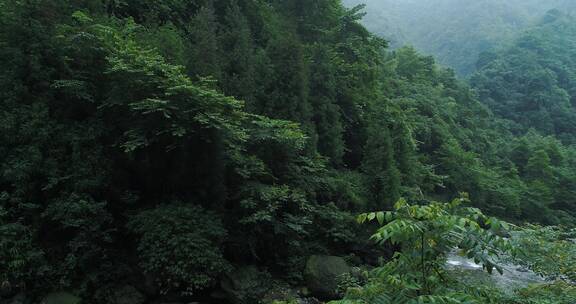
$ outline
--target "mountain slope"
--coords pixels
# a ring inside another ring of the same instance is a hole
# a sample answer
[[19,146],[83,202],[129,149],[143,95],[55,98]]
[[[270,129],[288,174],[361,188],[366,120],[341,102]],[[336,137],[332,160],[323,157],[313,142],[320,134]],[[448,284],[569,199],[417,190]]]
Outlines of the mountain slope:
[[412,44],[419,50],[427,54],[434,55],[440,63],[453,68],[461,75],[466,76],[475,71],[478,55],[484,51],[501,46],[534,24],[547,11],[554,8],[574,8],[574,2],[563,0],[540,1],[536,0],[521,1],[485,0],[481,1],[463,0],[347,0],[343,2],[349,6],[365,3],[367,15],[363,22],[370,30],[392,41],[394,45]]
[[556,10],[548,11],[539,24],[517,38],[511,47],[499,52],[489,52],[482,54],[479,63],[480,70],[472,78],[472,85],[478,90],[481,100],[491,108],[496,115],[514,121],[518,132],[524,132],[531,128],[548,135],[554,135],[571,144],[576,142],[576,36],[576,18]]

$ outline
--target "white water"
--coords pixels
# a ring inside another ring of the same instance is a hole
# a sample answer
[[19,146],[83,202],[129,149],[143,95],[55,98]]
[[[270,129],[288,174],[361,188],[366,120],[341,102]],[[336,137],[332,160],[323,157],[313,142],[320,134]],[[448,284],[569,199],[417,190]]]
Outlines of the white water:
[[446,268],[450,271],[455,272],[465,283],[480,282],[491,284],[505,291],[510,292],[516,289],[524,288],[532,284],[544,283],[545,279],[533,272],[520,266],[511,264],[503,264],[503,273],[501,276],[495,269],[492,275],[483,270],[481,265],[476,264],[471,260],[456,254],[450,254],[447,260],[447,264]]

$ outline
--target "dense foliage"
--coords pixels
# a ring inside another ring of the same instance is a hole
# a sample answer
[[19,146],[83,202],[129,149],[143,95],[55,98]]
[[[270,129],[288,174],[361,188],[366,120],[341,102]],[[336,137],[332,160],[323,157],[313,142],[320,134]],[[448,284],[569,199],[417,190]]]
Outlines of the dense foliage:
[[361,214],[358,219],[361,223],[367,220],[377,220],[381,226],[372,237],[379,244],[389,242],[402,246],[401,250],[382,267],[373,270],[375,277],[363,290],[351,291],[344,303],[386,302],[391,303],[427,303],[436,301],[442,303],[458,303],[469,298],[457,289],[449,290],[444,267],[447,254],[456,247],[462,255],[469,257],[480,264],[490,273],[496,268],[501,274],[503,270],[496,263],[494,258],[508,251],[512,251],[512,247],[507,240],[496,234],[506,228],[506,224],[483,215],[480,210],[473,208],[462,208],[461,204],[467,201],[464,197],[448,203],[432,202],[423,206],[410,204],[402,199],[395,204],[394,211]]
[[523,249],[516,258],[518,262],[526,265],[545,276],[552,277],[556,277],[565,280],[576,281],[576,268],[574,256],[576,248],[576,244],[574,241],[576,234],[576,230],[562,227],[551,227],[529,226],[515,233],[516,246]]
[[507,233],[510,228],[508,224],[486,216],[478,209],[463,206],[467,201],[465,197],[446,203],[433,202],[426,205],[413,205],[403,200],[399,200],[392,211],[361,214],[358,218],[358,222],[377,221],[381,226],[372,237],[377,243],[400,244],[401,248],[389,262],[370,271],[368,283],[361,287],[351,286],[343,300],[330,302],[336,304],[393,303],[504,303],[515,304],[572,303],[576,298],[576,289],[569,277],[551,283],[519,290],[516,294],[504,293],[499,289],[471,281],[455,280],[445,268],[446,256],[455,249],[462,255],[472,259],[490,273],[495,269],[502,274],[503,270],[498,264],[506,256],[511,256],[525,263],[535,263],[529,266],[552,275],[562,272],[553,267],[560,265],[560,269],[574,269],[568,260],[572,261],[576,243],[566,239],[574,233],[557,228],[541,229],[537,227],[515,231],[512,237],[501,237],[502,233]]
[[[398,282],[408,287],[410,299],[444,293],[436,274],[450,246],[459,245],[490,270],[497,265],[475,246],[509,246],[495,233],[501,226],[478,210],[516,222],[528,221],[569,225],[575,222],[576,151],[562,133],[519,128],[484,98],[499,91],[486,85],[478,99],[474,91],[430,58],[409,47],[388,51],[386,42],[359,25],[362,7],[345,9],[338,0],[164,0],[86,1],[64,0],[0,0],[0,297],[23,292],[35,302],[51,291],[69,290],[89,303],[122,303],[121,296],[139,300],[144,292],[150,301],[196,301],[225,291],[227,300],[264,298],[260,290],[302,284],[306,259],[312,255],[347,255],[358,264],[377,264],[373,257],[390,253],[393,258],[384,271],[393,278],[397,270],[408,274]],[[377,240],[391,239],[400,244],[378,247],[366,237],[372,227],[356,225],[353,218],[359,213],[387,224],[374,235]],[[435,203],[455,196],[462,191],[469,193],[473,207],[460,209],[458,200],[448,204]],[[364,280],[348,276],[343,282],[362,286]],[[236,291],[244,285],[233,280],[243,276],[248,290]],[[536,253],[525,260],[539,266]],[[481,74],[500,66],[491,62]]]
[[558,10],[552,10],[546,14],[538,25],[515,40],[513,46],[501,52],[489,52],[482,54],[482,58],[479,62],[480,70],[472,77],[472,83],[478,90],[481,99],[497,115],[505,118],[514,122],[513,130],[524,133],[527,129],[532,128],[544,134],[553,134],[563,141],[571,144],[575,143],[574,132],[576,127],[574,123],[576,100],[576,77],[574,73],[576,66],[574,49],[576,42],[572,38],[576,32],[575,18]]

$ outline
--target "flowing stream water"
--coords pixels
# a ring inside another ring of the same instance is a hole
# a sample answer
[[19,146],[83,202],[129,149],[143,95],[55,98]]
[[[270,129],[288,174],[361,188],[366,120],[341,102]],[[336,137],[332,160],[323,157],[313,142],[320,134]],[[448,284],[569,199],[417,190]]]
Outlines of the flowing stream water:
[[505,263],[501,265],[503,268],[503,273],[501,276],[495,269],[492,274],[490,274],[483,270],[481,265],[476,264],[471,260],[465,257],[460,256],[454,253],[449,255],[447,259],[447,269],[455,274],[466,283],[478,283],[489,284],[499,288],[506,292],[511,292],[517,289],[524,288],[532,284],[545,283],[545,279],[533,272],[521,266]]

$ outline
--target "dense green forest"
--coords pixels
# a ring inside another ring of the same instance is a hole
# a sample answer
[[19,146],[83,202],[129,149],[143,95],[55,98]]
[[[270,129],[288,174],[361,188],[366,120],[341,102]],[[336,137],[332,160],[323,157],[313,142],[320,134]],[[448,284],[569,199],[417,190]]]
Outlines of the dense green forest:
[[576,56],[576,28],[573,24],[576,19],[557,10],[550,10],[539,24],[518,37],[511,47],[499,52],[486,52],[481,55],[478,65],[480,70],[472,79],[472,84],[477,88],[483,102],[497,115],[514,122],[512,129],[521,134],[532,128],[543,134],[554,135],[567,144],[576,144],[575,134],[576,76]]
[[413,45],[422,52],[435,56],[440,63],[453,68],[459,75],[468,76],[476,71],[476,63],[481,53],[509,44],[518,35],[535,25],[548,10],[557,9],[564,11],[574,11],[576,4],[570,0],[483,0],[479,1],[469,0],[342,0],[349,8],[359,4],[367,4],[367,15],[363,22],[369,30],[391,41],[393,46]]
[[[0,0],[0,303],[78,304],[209,303],[336,303],[508,303],[513,304],[574,303],[576,298],[576,144],[574,119],[576,102],[575,18],[558,9],[543,13],[528,31],[514,37],[507,46],[479,55],[478,69],[468,83],[410,46],[390,49],[387,40],[371,33],[361,23],[364,6],[345,8],[339,0]],[[549,280],[544,283],[508,292],[485,283],[458,283],[458,277],[442,266],[455,248],[496,277],[505,258]],[[453,49],[464,47],[455,40]]]

